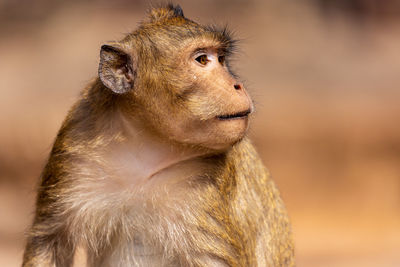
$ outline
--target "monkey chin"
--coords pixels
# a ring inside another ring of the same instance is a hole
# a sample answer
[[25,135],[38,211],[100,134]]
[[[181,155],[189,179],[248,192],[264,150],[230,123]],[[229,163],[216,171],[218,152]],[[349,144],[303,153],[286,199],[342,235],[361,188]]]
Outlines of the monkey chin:
[[241,117],[226,119],[215,118],[216,127],[214,136],[215,138],[213,143],[209,147],[214,149],[220,151],[226,150],[230,148],[234,145],[240,142],[246,135],[248,129],[249,121],[248,115]]

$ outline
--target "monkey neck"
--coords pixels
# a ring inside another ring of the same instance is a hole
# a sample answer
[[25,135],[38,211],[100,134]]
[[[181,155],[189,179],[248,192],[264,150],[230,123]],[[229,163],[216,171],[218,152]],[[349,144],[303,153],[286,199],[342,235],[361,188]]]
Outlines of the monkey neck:
[[208,151],[180,144],[172,141],[166,138],[161,137],[148,128],[144,122],[139,119],[128,116],[122,112],[116,111],[112,119],[119,122],[115,134],[119,135],[119,138],[109,144],[107,149],[106,155],[116,166],[120,170],[122,176],[126,175],[134,178],[135,182],[141,183],[145,183],[155,177],[162,176],[164,172],[168,172],[175,168],[179,169],[179,166],[185,163],[192,164],[197,161],[201,162],[203,157],[207,155]]

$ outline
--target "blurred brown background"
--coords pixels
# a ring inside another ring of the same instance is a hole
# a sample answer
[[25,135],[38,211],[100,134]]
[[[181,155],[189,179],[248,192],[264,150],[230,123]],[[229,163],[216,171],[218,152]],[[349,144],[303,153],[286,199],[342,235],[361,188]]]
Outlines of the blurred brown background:
[[[400,3],[395,0],[290,0],[251,1],[206,0],[193,2],[178,1],[188,17],[203,23],[228,24],[242,41],[235,68],[241,75],[255,98],[257,110],[250,133],[281,191],[291,215],[296,242],[298,266],[400,266],[400,154]],[[34,188],[61,122],[80,91],[97,72],[99,48],[103,42],[121,38],[123,34],[135,28],[149,6],[147,2],[134,0],[102,1],[0,0],[0,266],[18,266],[21,262],[25,231],[32,217],[34,197]]]

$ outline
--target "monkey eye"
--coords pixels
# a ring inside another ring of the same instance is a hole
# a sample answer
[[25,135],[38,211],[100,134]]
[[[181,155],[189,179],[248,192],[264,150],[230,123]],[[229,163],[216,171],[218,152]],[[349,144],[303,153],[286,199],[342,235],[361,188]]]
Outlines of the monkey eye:
[[225,61],[225,56],[219,56],[218,58],[218,62],[223,65]]
[[200,64],[205,65],[209,62],[209,60],[207,56],[208,55],[203,54],[205,55],[201,55],[194,59],[200,63]]

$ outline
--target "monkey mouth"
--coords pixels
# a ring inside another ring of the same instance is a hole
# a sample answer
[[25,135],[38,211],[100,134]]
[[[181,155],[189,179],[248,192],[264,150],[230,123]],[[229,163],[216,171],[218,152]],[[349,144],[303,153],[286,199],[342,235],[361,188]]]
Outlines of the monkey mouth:
[[251,110],[249,109],[247,110],[233,114],[230,114],[218,116],[216,117],[220,120],[224,120],[239,119],[248,117],[248,116],[251,112]]

